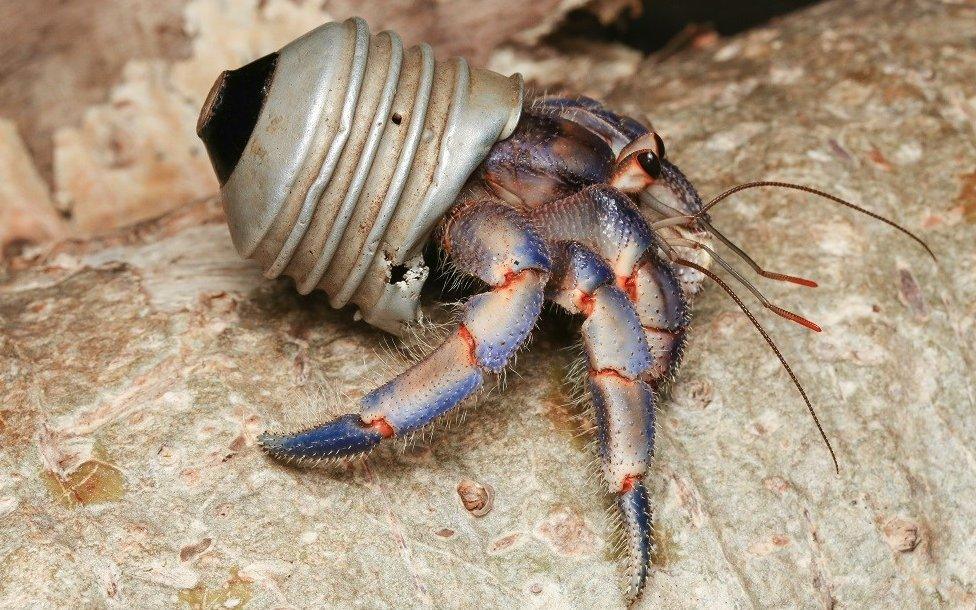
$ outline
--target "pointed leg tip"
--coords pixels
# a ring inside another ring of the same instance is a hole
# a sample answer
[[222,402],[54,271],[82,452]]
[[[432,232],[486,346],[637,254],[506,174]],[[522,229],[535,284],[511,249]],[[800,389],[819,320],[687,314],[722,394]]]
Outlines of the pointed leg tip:
[[817,282],[813,280],[797,276],[781,275],[780,279],[784,281],[789,282],[802,286],[811,288],[815,288],[819,286]]
[[286,461],[299,460],[319,460],[333,458],[348,457],[363,453],[378,444],[384,437],[379,431],[365,424],[357,413],[342,416],[324,424],[300,432],[289,434],[282,434],[267,432],[261,434],[256,441],[262,450],[273,458]]
[[800,324],[815,332],[822,332],[822,327],[815,323],[809,320],[804,319]]
[[268,430],[260,434],[257,438],[257,444],[261,451],[269,456],[277,458],[281,452],[285,440],[289,435],[286,433]]
[[269,431],[265,431],[258,436],[256,441],[258,446],[262,451],[267,452],[274,446],[275,440],[279,435],[274,434]]
[[627,553],[626,557],[628,586],[626,595],[629,604],[640,598],[648,578],[652,546],[651,515],[647,493],[643,480],[636,479],[618,495],[618,505],[623,519]]

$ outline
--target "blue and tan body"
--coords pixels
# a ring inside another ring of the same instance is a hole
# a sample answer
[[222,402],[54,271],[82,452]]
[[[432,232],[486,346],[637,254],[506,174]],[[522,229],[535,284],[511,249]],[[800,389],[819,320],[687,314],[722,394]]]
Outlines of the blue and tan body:
[[713,237],[765,278],[813,287],[813,280],[766,270],[712,224],[707,211],[726,198],[747,188],[775,186],[811,193],[878,219],[904,232],[932,252],[920,238],[896,223],[829,193],[802,185],[766,180],[735,185],[704,205],[692,184],[667,157],[663,138],[636,120],[614,113],[593,99],[542,96],[525,105],[522,78],[469,67],[463,59],[436,61],[428,44],[405,48],[394,32],[371,35],[365,21],[355,18],[325,24],[276,51],[217,78],[200,114],[197,130],[213,163],[232,239],[242,255],[260,262],[267,276],[290,275],[301,293],[322,289],[334,308],[354,303],[361,318],[397,335],[417,317],[420,290],[430,271],[422,253],[433,235],[453,267],[487,287],[465,301],[456,326],[440,344],[399,375],[360,398],[351,413],[299,432],[262,434],[259,444],[276,458],[304,466],[364,454],[387,439],[404,439],[432,425],[505,370],[528,338],[547,299],[579,319],[586,363],[585,385],[593,401],[603,480],[622,520],[631,598],[638,596],[648,578],[652,545],[650,506],[645,480],[653,453],[655,397],[674,378],[689,324],[688,301],[707,276],[726,291],[761,333],[797,386],[825,442],[826,436],[808,398],[774,342],[732,289],[708,268],[713,260],[777,315],[819,332],[820,326],[773,303],[709,245]]
[[[653,453],[655,391],[675,373],[688,322],[686,294],[692,291],[663,256],[668,246],[651,224],[661,214],[640,203],[642,194],[654,189],[659,197],[691,214],[702,204],[679,171],[664,159],[660,139],[635,121],[614,114],[588,99],[541,98],[526,108],[513,136],[495,145],[439,228],[440,246],[459,271],[481,280],[489,289],[466,300],[458,328],[428,356],[360,400],[358,412],[297,433],[262,435],[260,444],[275,457],[304,464],[365,453],[384,439],[408,436],[454,408],[484,385],[487,376],[501,372],[528,338],[546,299],[579,316],[588,372],[586,381],[595,407],[604,482],[618,507],[626,542],[631,596],[637,596],[646,581],[652,545],[649,501],[644,480]],[[660,167],[648,174],[648,153]]]
[[487,202],[462,206],[454,211],[444,233],[444,244],[448,252],[463,248],[453,260],[459,268],[492,286],[492,290],[472,297],[465,303],[461,323],[455,332],[428,356],[397,377],[361,398],[359,415],[346,416],[298,434],[264,435],[261,439],[262,446],[275,457],[308,461],[356,455],[365,452],[386,438],[409,435],[455,407],[481,387],[487,374],[500,372],[529,335],[541,310],[551,265],[546,246],[536,233],[527,227],[521,214],[503,205]]

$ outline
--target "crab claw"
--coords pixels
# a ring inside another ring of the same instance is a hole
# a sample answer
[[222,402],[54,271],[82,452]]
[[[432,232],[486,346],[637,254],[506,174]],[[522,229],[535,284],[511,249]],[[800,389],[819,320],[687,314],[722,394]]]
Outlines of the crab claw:
[[258,443],[268,453],[277,459],[288,461],[297,460],[301,462],[352,456],[365,452],[380,442],[384,437],[382,428],[364,423],[358,414],[348,414],[319,426],[295,434],[274,434],[266,432],[259,436]]
[[617,502],[623,524],[623,533],[625,547],[624,556],[627,562],[626,573],[628,580],[627,599],[633,601],[638,598],[646,583],[652,548],[651,513],[646,488],[641,478],[629,479],[631,485],[618,495]]

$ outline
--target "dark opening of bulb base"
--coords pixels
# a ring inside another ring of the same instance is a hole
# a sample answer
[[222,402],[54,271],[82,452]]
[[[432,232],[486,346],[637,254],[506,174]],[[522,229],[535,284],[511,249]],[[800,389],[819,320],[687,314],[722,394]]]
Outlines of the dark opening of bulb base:
[[227,181],[241,157],[256,124],[268,93],[278,60],[278,53],[272,53],[235,70],[223,72],[217,79],[208,95],[197,124],[197,134],[203,141],[221,185]]

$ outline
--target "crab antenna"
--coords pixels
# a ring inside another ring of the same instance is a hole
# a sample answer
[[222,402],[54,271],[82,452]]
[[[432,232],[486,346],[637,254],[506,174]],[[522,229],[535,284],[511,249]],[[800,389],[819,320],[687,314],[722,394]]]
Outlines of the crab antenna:
[[655,230],[672,226],[685,225],[690,221],[700,221],[700,219],[692,215],[681,215],[679,216],[669,216],[662,220],[656,221],[650,224],[650,227]]
[[681,258],[677,258],[673,261],[677,264],[695,269],[707,276],[718,284],[735,302],[746,315],[772,350],[790,377],[805,403],[808,411],[813,419],[818,431],[830,454],[835,470],[839,475],[839,465],[834,451],[825,433],[818,417],[804,389],[790,366],[781,353],[776,344],[747,307],[731,288],[717,275],[705,268],[693,262]]
[[713,207],[720,202],[735,193],[752,188],[768,186],[796,190],[816,195],[869,216],[894,228],[908,236],[922,246],[934,261],[937,257],[925,241],[906,228],[885,217],[824,191],[803,185],[777,181],[755,181],[741,184],[730,188],[718,195],[708,202],[696,216],[701,218]]
[[[641,202],[647,205],[666,218],[675,217],[683,215],[683,211],[667,204],[663,202],[647,191],[642,191],[638,196]],[[697,214],[696,216],[692,216],[692,218],[698,218]]]
[[782,317],[817,332],[823,331],[820,326],[800,315],[775,305],[733,267],[711,248],[706,245],[694,240],[683,238],[677,238],[672,241],[698,249],[704,250],[739,282],[749,290],[761,303],[765,308]]
[[695,215],[666,215],[665,219],[654,222],[650,225],[652,229],[657,230],[663,228],[680,225],[685,225],[690,221],[696,222],[721,241],[748,264],[760,276],[779,281],[789,282],[808,287],[818,287],[817,282],[805,278],[769,271],[760,266],[755,260],[750,257],[740,248],[716,229],[702,217]]
[[717,238],[750,266],[758,275],[774,280],[788,282],[804,286],[813,288],[818,286],[817,282],[806,278],[768,271],[761,266],[738,246],[718,230],[710,223],[700,218],[699,222],[706,230]]

